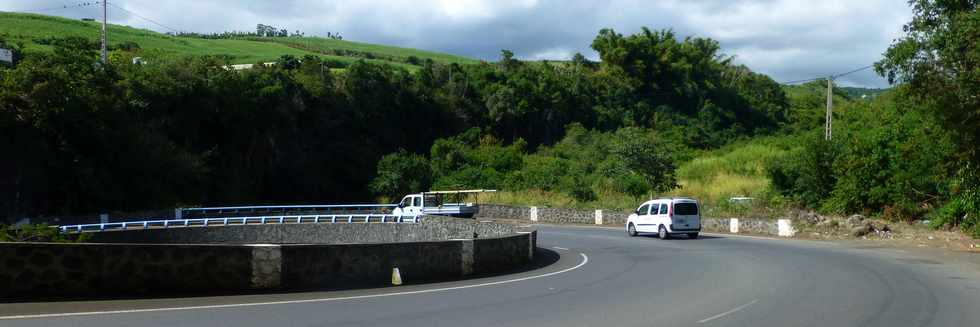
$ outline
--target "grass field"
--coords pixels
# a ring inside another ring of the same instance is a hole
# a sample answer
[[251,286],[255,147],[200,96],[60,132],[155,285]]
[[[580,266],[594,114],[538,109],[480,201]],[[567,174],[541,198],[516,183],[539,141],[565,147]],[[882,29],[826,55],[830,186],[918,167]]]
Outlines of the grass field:
[[[701,153],[691,160],[680,164],[676,172],[680,187],[663,196],[683,196],[696,198],[702,203],[705,217],[735,217],[742,216],[765,217],[777,215],[782,208],[779,203],[774,203],[770,191],[770,182],[766,173],[766,165],[768,161],[787,153],[792,140],[784,137],[762,137],[731,144],[719,149]],[[523,206],[542,206],[586,209],[599,208],[626,211],[633,209],[640,203],[650,197],[636,198],[614,191],[597,190],[597,199],[589,202],[577,202],[568,194],[535,190],[517,192],[509,191],[502,191],[481,196],[481,202]],[[730,197],[742,196],[756,198],[752,205],[741,205],[728,203]]]
[[[353,62],[364,57],[347,56],[330,54],[336,50],[346,50],[372,54],[376,59],[364,59],[372,62],[389,64],[415,70],[419,67],[404,62],[410,55],[422,60],[429,59],[443,63],[474,63],[479,61],[469,58],[441,53],[413,49],[338,40],[309,37],[297,37],[263,38],[255,40],[239,39],[207,39],[184,37],[176,37],[148,30],[109,24],[109,44],[116,45],[126,42],[135,42],[143,49],[170,55],[226,55],[232,57],[231,63],[235,64],[273,61],[283,55],[292,55],[296,56],[313,55],[345,62]],[[101,25],[97,22],[76,20],[57,17],[33,14],[0,12],[0,36],[12,43],[23,43],[26,51],[48,51],[51,47],[43,44],[45,39],[75,36],[95,40],[99,39]]]

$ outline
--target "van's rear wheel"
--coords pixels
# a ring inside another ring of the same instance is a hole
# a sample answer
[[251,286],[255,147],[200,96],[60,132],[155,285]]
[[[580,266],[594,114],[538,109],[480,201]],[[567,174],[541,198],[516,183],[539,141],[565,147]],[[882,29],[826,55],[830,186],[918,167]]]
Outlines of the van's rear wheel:
[[670,235],[667,231],[665,227],[662,224],[659,228],[658,233],[659,238],[665,240],[670,239]]
[[638,233],[636,231],[634,224],[630,223],[627,230],[629,236],[633,237],[638,235]]
[[696,232],[694,233],[689,233],[687,234],[690,239],[697,239],[699,235],[700,234]]

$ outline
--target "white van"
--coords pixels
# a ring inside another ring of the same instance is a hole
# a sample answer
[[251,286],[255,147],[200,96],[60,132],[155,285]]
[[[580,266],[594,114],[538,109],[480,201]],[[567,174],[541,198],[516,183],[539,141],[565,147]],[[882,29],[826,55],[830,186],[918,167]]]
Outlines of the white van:
[[696,199],[686,198],[662,198],[645,202],[633,213],[628,218],[626,224],[628,235],[635,236],[641,233],[657,233],[661,239],[668,239],[674,234],[685,234],[690,238],[697,238],[701,229],[699,204]]

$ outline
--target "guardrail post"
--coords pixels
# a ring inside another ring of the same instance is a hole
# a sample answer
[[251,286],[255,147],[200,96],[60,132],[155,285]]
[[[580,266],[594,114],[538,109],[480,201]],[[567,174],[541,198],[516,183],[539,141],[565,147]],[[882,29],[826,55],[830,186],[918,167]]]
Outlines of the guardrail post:
[[352,223],[353,221],[353,215],[349,215],[348,218],[348,223]]
[[602,225],[603,223],[603,213],[601,209],[596,209],[595,212],[595,224],[598,225]]
[[334,216],[331,216],[331,223],[336,223],[336,217],[337,219],[336,215],[332,215]]
[[539,221],[538,220],[538,208],[533,206],[531,207],[530,208],[529,215],[530,221],[535,222]]
[[207,227],[209,222],[209,219],[207,218],[205,218],[203,222],[203,226]]
[[223,221],[223,225],[226,225],[227,227],[228,223],[228,218],[224,218]]
[[315,217],[314,223],[319,224],[319,220],[320,218],[318,215],[316,216]]
[[381,223],[385,223],[386,221],[386,217],[387,216],[383,215],[381,217]]
[[148,224],[145,220],[142,225],[143,225],[143,229],[148,229]]
[[739,219],[737,218],[731,218],[730,221],[730,233],[734,233],[735,234],[739,233]]

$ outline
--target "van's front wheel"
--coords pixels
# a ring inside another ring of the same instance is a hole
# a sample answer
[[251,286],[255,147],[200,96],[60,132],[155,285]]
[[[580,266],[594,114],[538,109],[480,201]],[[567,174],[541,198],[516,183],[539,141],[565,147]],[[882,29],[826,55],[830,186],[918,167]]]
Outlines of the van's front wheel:
[[628,226],[627,231],[629,236],[632,237],[637,236],[638,234],[636,231],[634,224],[630,223]]
[[665,227],[662,224],[659,228],[658,233],[658,237],[663,240],[665,240],[670,239],[670,235],[667,231]]

